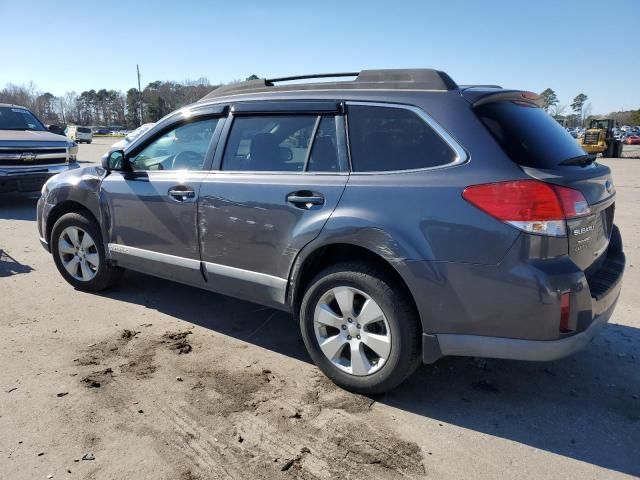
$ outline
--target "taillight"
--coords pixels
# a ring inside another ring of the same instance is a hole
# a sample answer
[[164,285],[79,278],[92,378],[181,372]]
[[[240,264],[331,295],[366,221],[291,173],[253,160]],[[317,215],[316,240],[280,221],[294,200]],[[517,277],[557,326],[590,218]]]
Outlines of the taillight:
[[591,214],[590,208],[585,198],[581,192],[577,190],[565,187],[557,186],[554,185],[553,188],[557,194],[562,205],[565,216],[568,219],[584,216]]
[[590,209],[582,193],[576,190],[535,180],[519,180],[469,186],[463,192],[463,198],[488,214],[519,229],[532,233],[554,236],[566,236],[566,219],[590,214]]

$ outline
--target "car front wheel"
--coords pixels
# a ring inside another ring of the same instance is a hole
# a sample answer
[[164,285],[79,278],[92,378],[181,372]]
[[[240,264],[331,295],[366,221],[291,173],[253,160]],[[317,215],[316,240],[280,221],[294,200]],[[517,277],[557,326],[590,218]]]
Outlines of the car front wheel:
[[107,262],[101,234],[97,224],[86,211],[68,213],[59,218],[52,229],[51,238],[51,249],[55,264],[64,279],[77,289],[85,291],[99,291],[110,287],[119,279],[123,272],[121,268],[115,267]]
[[300,308],[300,319],[302,335],[306,346],[314,362],[334,383],[348,390],[364,394],[382,393],[395,387],[410,375],[420,363],[420,347],[421,331],[417,314],[404,289],[393,277],[383,270],[361,263],[343,263],[328,268],[316,276],[305,293]]

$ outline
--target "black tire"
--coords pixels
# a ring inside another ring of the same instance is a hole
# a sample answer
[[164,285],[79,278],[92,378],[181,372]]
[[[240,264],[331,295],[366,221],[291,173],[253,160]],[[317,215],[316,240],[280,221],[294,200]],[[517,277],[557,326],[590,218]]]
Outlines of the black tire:
[[86,142],[87,144],[91,144],[92,142],[92,140]]
[[[119,280],[124,272],[122,268],[111,265],[106,259],[103,240],[100,230],[97,224],[90,214],[86,211],[79,211],[65,214],[57,220],[52,230],[50,241],[50,246],[54,261],[58,270],[65,280],[75,288],[82,291],[96,292],[109,288]],[[94,277],[86,281],[80,280],[71,275],[64,266],[59,249],[59,243],[60,237],[67,227],[76,227],[88,233],[94,241],[96,253],[98,254],[99,262]]]
[[603,153],[603,157],[610,158],[615,158],[615,143],[610,141],[607,145],[607,147]]
[[[312,280],[305,293],[300,306],[300,326],[304,342],[311,357],[320,370],[336,384],[344,389],[361,394],[379,394],[393,389],[413,373],[421,362],[421,335],[422,331],[417,312],[404,289],[393,277],[383,270],[360,262],[339,263],[322,271]],[[363,376],[357,376],[342,370],[333,364],[321,350],[314,329],[314,312],[317,304],[329,290],[341,286],[354,288],[365,293],[378,304],[385,316],[391,333],[391,350],[384,364],[373,373]]]

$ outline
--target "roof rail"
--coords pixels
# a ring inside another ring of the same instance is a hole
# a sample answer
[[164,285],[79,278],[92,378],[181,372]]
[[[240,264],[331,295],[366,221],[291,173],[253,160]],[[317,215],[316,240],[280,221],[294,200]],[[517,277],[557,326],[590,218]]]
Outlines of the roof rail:
[[[439,91],[458,90],[458,85],[444,72],[433,69],[386,69],[381,70],[364,70],[357,72],[314,74],[265,79],[251,80],[234,84],[218,87],[200,100],[208,100],[233,94],[265,92],[266,91],[303,90],[359,89],[376,90],[388,89],[407,90],[434,90]],[[276,83],[299,80],[336,77],[357,77],[353,80],[345,81],[276,85]]]
[[485,84],[471,84],[467,85],[460,85],[459,87],[461,90],[471,88],[491,88],[502,89],[503,87],[499,85]]
[[295,76],[275,78],[271,79],[267,79],[264,81],[268,84],[271,84],[280,82],[300,80],[308,79],[323,78],[353,77],[357,77],[359,74],[359,72],[343,72],[341,73],[312,74]]

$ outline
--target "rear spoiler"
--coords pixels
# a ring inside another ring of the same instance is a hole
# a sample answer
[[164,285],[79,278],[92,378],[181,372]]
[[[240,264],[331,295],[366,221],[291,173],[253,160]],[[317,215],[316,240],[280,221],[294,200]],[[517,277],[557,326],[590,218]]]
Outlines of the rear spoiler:
[[471,103],[473,108],[489,103],[501,101],[515,101],[529,104],[533,106],[542,107],[542,99],[538,94],[529,91],[513,90],[477,90],[469,89],[462,92],[462,95]]

